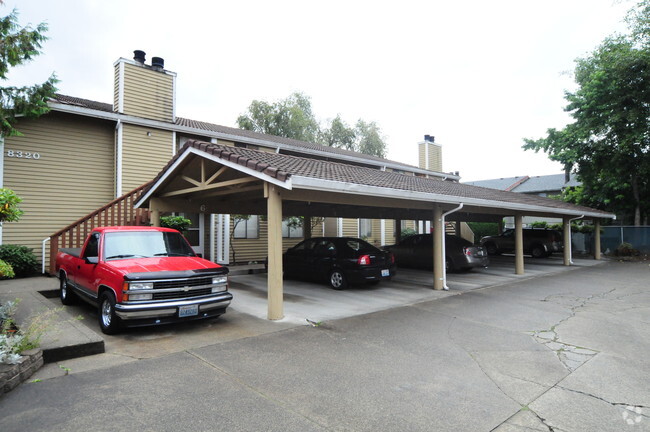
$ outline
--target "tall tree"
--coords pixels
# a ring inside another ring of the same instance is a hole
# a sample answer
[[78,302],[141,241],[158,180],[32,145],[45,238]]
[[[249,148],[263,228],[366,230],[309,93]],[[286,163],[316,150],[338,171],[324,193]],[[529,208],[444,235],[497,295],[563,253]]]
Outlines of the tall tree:
[[[58,81],[53,74],[44,84],[19,87],[14,86],[0,87],[0,138],[21,134],[15,127],[18,117],[32,118],[37,117],[49,111],[47,104],[47,100],[55,95],[56,90],[55,85]],[[42,42],[48,39],[43,35],[47,30],[47,24],[41,23],[33,29],[29,26],[21,27],[18,23],[18,12],[14,9],[10,14],[0,19],[0,80],[7,80],[7,75],[10,69],[28,62],[41,53]]]
[[310,98],[301,93],[296,92],[285,99],[274,103],[255,100],[250,104],[246,112],[238,117],[237,123],[240,128],[257,132],[301,140],[377,156],[385,158],[386,150],[386,145],[379,126],[374,122],[367,122],[360,119],[354,128],[350,126],[338,115],[326,125],[321,127],[312,110]]
[[643,0],[627,15],[631,32],[627,35],[616,35],[608,38],[589,56],[577,60],[574,76],[579,88],[574,92],[565,92],[565,98],[568,103],[565,109],[575,119],[562,130],[549,129],[546,137],[536,140],[526,139],[523,149],[546,152],[552,160],[560,161],[567,168],[575,170],[583,184],[583,188],[569,194],[572,200],[610,211],[632,215],[635,226],[640,224],[650,209],[650,35],[648,30],[650,19],[650,0]]
[[339,114],[330,122],[329,127],[322,128],[319,137],[319,142],[324,145],[334,147],[342,148],[348,150],[355,151],[359,150],[356,147],[357,136],[354,128],[350,127],[343,119],[342,121],[340,114]]
[[358,140],[358,151],[362,153],[377,156],[383,158],[385,157],[386,149],[386,145],[382,136],[380,129],[375,122],[366,122],[360,119],[359,119],[356,125],[356,128]]
[[315,142],[319,133],[319,125],[312,112],[310,98],[301,93],[297,92],[284,99],[274,103],[255,100],[249,106],[247,112],[238,117],[237,123],[240,128],[257,132],[305,141],[310,142]]

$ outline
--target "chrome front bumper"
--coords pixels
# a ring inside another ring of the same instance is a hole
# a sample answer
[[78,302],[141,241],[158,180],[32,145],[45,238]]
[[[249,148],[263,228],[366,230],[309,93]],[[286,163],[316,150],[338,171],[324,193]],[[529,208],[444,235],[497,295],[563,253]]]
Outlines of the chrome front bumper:
[[224,309],[229,306],[233,297],[231,293],[227,292],[223,292],[214,296],[162,302],[119,304],[115,304],[115,312],[118,317],[123,320],[140,319],[169,317],[178,315],[179,307],[183,306],[198,305],[198,316],[214,309],[220,308]]

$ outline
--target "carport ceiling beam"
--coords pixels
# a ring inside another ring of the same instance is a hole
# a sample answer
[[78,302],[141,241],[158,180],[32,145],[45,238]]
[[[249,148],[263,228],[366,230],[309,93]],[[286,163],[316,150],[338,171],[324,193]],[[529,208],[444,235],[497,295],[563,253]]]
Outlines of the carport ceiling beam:
[[200,193],[195,197],[200,198],[205,198],[212,197],[223,196],[241,193],[255,191],[263,191],[263,184],[259,184],[246,187],[234,188],[225,190],[215,191],[204,193]]
[[236,179],[229,180],[214,184],[202,184],[198,186],[165,193],[166,194],[160,195],[163,197],[169,197],[181,195],[190,193],[194,193],[203,191],[216,189],[241,184],[259,181],[259,179],[252,177],[244,177]]

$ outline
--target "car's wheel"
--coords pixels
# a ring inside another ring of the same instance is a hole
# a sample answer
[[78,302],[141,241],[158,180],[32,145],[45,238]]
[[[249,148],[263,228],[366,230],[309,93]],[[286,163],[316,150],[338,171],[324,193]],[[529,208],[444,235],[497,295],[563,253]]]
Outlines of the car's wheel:
[[76,300],[76,296],[69,285],[66,274],[62,273],[60,276],[60,286],[59,293],[60,299],[62,304],[67,305],[74,304]]
[[490,255],[498,255],[499,253],[499,251],[495,243],[486,243],[484,246],[489,256]]
[[115,298],[112,292],[108,291],[104,291],[100,297],[99,310],[99,325],[102,332],[106,334],[114,334],[118,332],[121,326],[120,318],[115,314]]
[[541,245],[534,245],[531,250],[531,254],[534,258],[538,258],[547,257],[546,252],[543,246]]
[[339,269],[331,270],[329,277],[329,282],[332,289],[338,290],[342,290],[347,288],[348,284],[347,280],[343,272]]

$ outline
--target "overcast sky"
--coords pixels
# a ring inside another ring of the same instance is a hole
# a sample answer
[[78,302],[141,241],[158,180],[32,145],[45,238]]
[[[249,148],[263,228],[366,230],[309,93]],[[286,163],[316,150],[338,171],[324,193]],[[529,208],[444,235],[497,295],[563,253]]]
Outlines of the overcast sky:
[[292,1],[42,0],[5,0],[3,15],[17,7],[21,24],[48,22],[50,39],[44,46],[44,54],[25,67],[13,70],[9,84],[31,84],[44,81],[53,71],[58,75],[60,93],[112,104],[113,62],[120,57],[131,58],[135,49],[146,51],[148,64],[153,56],[165,58],[165,68],[177,73],[177,116],[235,127],[235,120],[254,99],[274,102],[298,90],[311,97],[313,109],[318,119],[330,119],[339,114],[351,125],[359,118],[378,123],[387,141],[389,159],[417,165],[417,143],[428,133],[443,145],[443,171],[459,171],[464,181],[524,175],[560,174],[562,168],[544,155],[521,150],[523,137],[541,138],[548,127],[562,128],[571,119],[564,111],[564,91],[573,87],[574,60],[593,51],[606,36],[625,29],[622,19],[634,0],[578,0],[352,1]]

